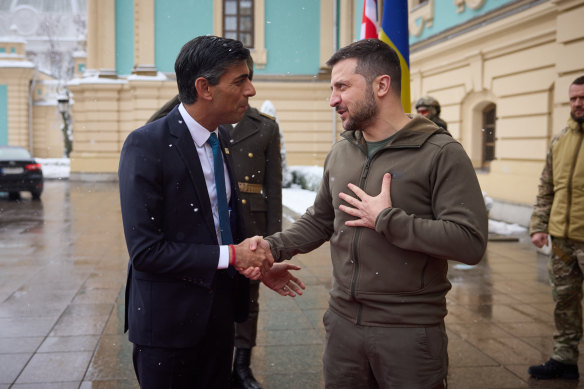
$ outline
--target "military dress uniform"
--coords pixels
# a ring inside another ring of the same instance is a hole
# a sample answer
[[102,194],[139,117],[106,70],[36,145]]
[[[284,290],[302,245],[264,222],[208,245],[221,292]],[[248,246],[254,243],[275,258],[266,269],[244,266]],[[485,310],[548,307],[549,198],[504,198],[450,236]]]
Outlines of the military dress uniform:
[[[245,225],[247,237],[258,235],[265,236],[281,231],[282,227],[282,174],[279,127],[274,118],[266,114],[260,113],[257,109],[249,107],[242,119],[238,124],[230,129],[231,141],[230,151],[235,174],[240,193],[241,209]],[[250,307],[248,321],[236,324],[235,341],[236,351],[234,369],[234,381],[242,380],[238,375],[238,366],[245,366],[245,371],[249,370],[250,349],[255,346],[259,308],[258,298],[259,294],[259,281],[251,281],[250,290]],[[251,386],[241,385],[246,388]]]

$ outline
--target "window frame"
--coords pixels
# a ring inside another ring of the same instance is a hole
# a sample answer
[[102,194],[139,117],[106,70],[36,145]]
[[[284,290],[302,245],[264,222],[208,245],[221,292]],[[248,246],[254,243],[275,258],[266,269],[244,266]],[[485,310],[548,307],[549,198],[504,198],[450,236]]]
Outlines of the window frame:
[[[242,41],[247,49],[254,49],[255,39],[254,33],[255,31],[255,20],[254,16],[255,0],[223,0],[222,25],[222,36],[226,37],[230,34],[234,34],[236,39]],[[241,12],[241,2],[250,2],[251,4],[249,15],[243,15]],[[226,23],[227,17],[235,17],[235,30],[227,30]],[[249,17],[251,21],[251,25],[250,29],[242,29],[241,24],[241,19],[244,17]],[[225,6],[227,2],[233,2],[235,5],[235,14],[227,14],[227,7]],[[249,35],[251,43],[246,45],[242,37],[243,34]]]
[[[250,50],[254,63],[254,67],[257,69],[264,69],[267,63],[267,51],[265,45],[265,0],[253,0],[253,20],[254,28],[253,35],[254,47]],[[213,34],[219,36],[223,36],[223,16],[224,0],[213,0]]]
[[[491,161],[496,160],[496,123],[497,119],[496,114],[496,104],[491,103],[482,110],[482,136],[481,145],[482,155],[481,159],[482,168],[488,168]],[[488,138],[492,135],[492,139]],[[492,115],[492,118],[488,117]]]

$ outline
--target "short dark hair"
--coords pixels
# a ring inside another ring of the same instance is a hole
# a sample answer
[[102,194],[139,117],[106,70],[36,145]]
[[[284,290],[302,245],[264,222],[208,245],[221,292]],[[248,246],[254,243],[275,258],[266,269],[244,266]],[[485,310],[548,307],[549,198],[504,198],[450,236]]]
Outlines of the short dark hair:
[[228,68],[236,64],[241,61],[248,61],[250,57],[250,51],[240,42],[241,41],[209,35],[196,37],[184,45],[179,53],[175,62],[175,71],[180,99],[185,104],[191,104],[196,102],[198,96],[195,86],[195,80],[200,77],[206,78],[210,85],[217,85],[222,75],[226,72]]
[[394,49],[379,39],[364,39],[352,43],[338,50],[326,63],[328,66],[332,67],[341,60],[352,58],[357,58],[357,66],[355,72],[363,76],[368,82],[372,82],[377,76],[388,74],[391,78],[391,88],[398,97],[401,93],[401,72],[400,61],[398,56]]
[[580,85],[584,84],[584,75],[582,76],[581,76],[577,78],[573,81],[571,85]]

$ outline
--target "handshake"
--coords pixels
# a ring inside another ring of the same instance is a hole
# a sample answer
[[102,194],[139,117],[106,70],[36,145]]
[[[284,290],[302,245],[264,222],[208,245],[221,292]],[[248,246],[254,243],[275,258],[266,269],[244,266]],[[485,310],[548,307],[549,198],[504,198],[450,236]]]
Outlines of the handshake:
[[283,296],[295,297],[297,294],[302,295],[302,289],[305,289],[305,285],[297,278],[291,274],[289,270],[301,270],[297,266],[287,263],[274,263],[274,259],[270,247],[269,243],[260,236],[255,236],[245,240],[239,244],[231,246],[229,264],[235,267],[235,269],[247,278],[255,280],[259,279],[268,287]]

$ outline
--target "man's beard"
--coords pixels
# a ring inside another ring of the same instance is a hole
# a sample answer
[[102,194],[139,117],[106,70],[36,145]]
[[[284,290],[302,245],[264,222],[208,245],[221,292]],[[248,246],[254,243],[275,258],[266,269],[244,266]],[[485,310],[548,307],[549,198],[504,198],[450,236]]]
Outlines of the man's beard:
[[373,94],[373,90],[370,84],[365,91],[365,97],[363,101],[356,104],[354,110],[354,114],[349,114],[347,121],[344,125],[345,130],[351,131],[360,130],[364,129],[373,117],[377,115],[378,110]]
[[572,112],[571,111],[571,116],[573,120],[580,124],[584,123],[584,115],[578,117]]

